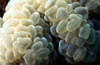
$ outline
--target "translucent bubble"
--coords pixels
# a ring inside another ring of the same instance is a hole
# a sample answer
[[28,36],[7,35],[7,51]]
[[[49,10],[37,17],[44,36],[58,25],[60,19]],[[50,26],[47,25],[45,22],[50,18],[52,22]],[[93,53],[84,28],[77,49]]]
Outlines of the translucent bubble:
[[69,44],[67,50],[66,55],[69,57],[73,57],[74,54],[77,49],[77,46],[73,45],[74,44]]
[[74,35],[72,34],[74,33],[68,32],[65,38],[65,40],[67,43],[71,43],[70,42]]
[[86,62],[91,62],[95,61],[97,57],[96,56],[92,51],[88,51],[85,56],[83,60],[81,61]]
[[48,46],[47,47],[50,51],[51,54],[54,49],[54,47],[52,43],[50,42],[48,42]]
[[94,28],[94,25],[89,19],[88,22],[91,28]]
[[43,31],[43,30],[42,26],[38,26],[38,25],[35,27],[38,33],[42,33]]
[[47,47],[48,46],[48,42],[46,38],[44,37],[42,37],[41,40],[43,44],[43,47]]
[[36,43],[32,45],[32,51],[35,52],[41,49],[42,47],[43,49],[43,43],[41,42],[36,42]]
[[56,19],[53,23],[53,26],[57,26],[60,21],[61,20]]
[[85,24],[82,28],[81,26],[78,36],[84,39],[88,39],[90,32],[90,25],[89,24]]
[[74,11],[76,14],[80,14],[84,17],[83,18],[87,19],[88,17],[88,9],[85,7],[78,7],[74,9]]
[[76,40],[76,44],[78,47],[82,47],[85,43],[85,40],[82,38],[78,37],[77,42]]
[[50,34],[44,34],[44,37],[49,41],[47,42],[52,42],[52,38]]
[[88,40],[87,38],[86,43],[90,45],[94,43],[96,39],[96,33],[94,29],[92,27]]
[[71,41],[71,44],[76,44],[77,37],[73,37]]
[[96,31],[96,37],[95,44],[100,45],[100,32],[98,31]]
[[61,40],[59,42],[59,48],[58,49],[60,54],[62,55],[66,55],[66,53],[68,45],[65,41]]
[[80,47],[82,48],[78,48],[73,56],[74,61],[78,62],[79,61],[83,59],[87,51],[88,50],[84,47]]
[[37,24],[37,25],[44,26],[45,24],[45,22],[41,17],[39,21]]
[[100,0],[96,0],[98,1],[98,5],[100,5]]
[[35,63],[35,59],[34,58],[36,57],[32,56],[32,51],[31,50],[27,50],[27,51],[24,56],[25,63],[28,65],[33,65]]
[[51,34],[57,37],[58,37],[58,33],[56,31],[56,26],[51,26],[50,28]]
[[96,1],[91,1],[87,3],[86,7],[90,10],[91,10],[97,7],[98,6],[98,2]]
[[64,40],[67,34],[67,32],[63,32],[65,33],[59,34],[59,38],[60,38]]
[[83,19],[81,25],[79,26],[81,26],[85,25],[88,21],[85,19]]
[[43,37],[43,33],[37,33],[37,36],[35,37]]
[[76,63],[75,62],[72,57],[65,57],[65,59],[68,63],[72,64]]
[[91,0],[80,0],[81,5],[84,6]]
[[48,16],[44,16],[44,20],[48,22],[50,22],[50,18],[49,20]]
[[49,33],[50,31],[50,26],[46,23],[43,27],[43,31],[44,35],[45,33]]
[[41,49],[37,52],[34,54],[37,58],[41,58],[48,59],[48,55],[50,52],[51,51],[47,48],[43,48]]
[[51,54],[50,60],[54,60],[52,61],[56,60],[57,56],[57,51],[55,49]]
[[41,41],[41,38],[39,37],[35,37],[33,40],[34,43]]
[[36,60],[36,61],[35,65],[48,65],[49,61],[50,60],[44,59],[40,59],[42,60]]
[[78,2],[73,2],[72,5],[75,10],[76,7],[80,7],[82,5]]

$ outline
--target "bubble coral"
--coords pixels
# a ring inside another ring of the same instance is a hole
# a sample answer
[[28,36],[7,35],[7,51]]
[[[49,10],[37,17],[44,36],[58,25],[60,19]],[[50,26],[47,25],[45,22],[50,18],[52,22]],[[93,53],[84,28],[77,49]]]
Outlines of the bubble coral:
[[[60,38],[58,49],[59,53],[64,57],[66,61],[72,64],[74,64],[81,61],[84,62],[91,62],[95,61],[97,57],[96,55],[98,52],[99,39],[100,35],[99,26],[96,26],[98,22],[97,20],[93,19],[89,19],[90,10],[92,10],[96,13],[97,12],[99,8],[98,5],[100,4],[99,1],[95,0],[94,1],[90,0],[86,1],[87,0],[10,0],[6,7],[6,12],[4,13],[3,20],[0,18],[0,42],[0,61],[1,65],[19,65],[17,64],[24,65],[39,65],[43,64],[44,65],[48,65],[50,61],[51,58],[54,62],[54,60],[56,57],[56,53],[54,49],[54,45],[52,43],[52,38],[50,34],[49,35],[50,31],[52,35],[56,37]],[[53,53],[55,57],[53,59]],[[49,22],[50,24],[50,25],[48,24]],[[4,24],[3,22],[4,20]]]

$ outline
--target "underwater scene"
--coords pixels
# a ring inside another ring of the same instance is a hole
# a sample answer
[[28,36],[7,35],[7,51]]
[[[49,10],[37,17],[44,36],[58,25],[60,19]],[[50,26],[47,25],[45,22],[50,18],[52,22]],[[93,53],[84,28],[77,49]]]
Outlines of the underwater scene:
[[100,0],[0,0],[0,65],[92,65],[90,64],[96,65],[100,65]]

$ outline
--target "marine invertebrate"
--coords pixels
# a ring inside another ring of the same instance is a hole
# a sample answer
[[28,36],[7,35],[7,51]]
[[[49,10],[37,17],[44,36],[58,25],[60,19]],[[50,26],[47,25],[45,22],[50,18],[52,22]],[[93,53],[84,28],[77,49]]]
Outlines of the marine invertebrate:
[[[72,64],[82,61],[85,62],[94,62],[92,61],[96,60],[96,54],[97,54],[99,50],[98,49],[99,42],[98,40],[100,36],[99,35],[100,32],[98,27],[94,21],[97,21],[95,22],[99,23],[97,20],[93,19],[89,19],[88,14],[90,14],[90,11],[88,10],[95,10],[95,12],[99,10],[95,9],[99,4],[99,0],[98,1],[91,1],[89,0],[87,5],[86,6],[81,3],[87,3],[85,0],[84,1],[80,0],[80,2],[79,4],[79,0],[10,0],[6,7],[6,11],[4,14],[3,19],[4,23],[1,22],[0,29],[0,42],[1,40],[0,47],[0,57],[1,61],[0,63],[3,64],[7,63],[12,65],[13,63],[16,64],[18,63],[22,65],[34,65],[32,64],[38,65],[42,64],[44,65],[48,65],[50,59],[54,60],[55,58],[56,57],[52,58],[54,52],[54,56],[56,56],[56,52],[54,51],[54,47],[52,43],[52,38],[50,34],[49,35],[50,31],[53,36],[61,38],[60,39],[60,40],[58,48],[59,53],[66,59],[66,61]],[[94,6],[94,8],[91,7]],[[50,25],[48,24],[49,22],[50,24]]]

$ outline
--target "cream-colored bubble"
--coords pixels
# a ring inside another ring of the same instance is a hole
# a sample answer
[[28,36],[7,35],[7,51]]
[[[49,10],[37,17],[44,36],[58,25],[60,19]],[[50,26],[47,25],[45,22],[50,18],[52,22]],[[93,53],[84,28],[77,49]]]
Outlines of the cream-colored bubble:
[[47,1],[48,0],[37,0],[37,3],[41,5],[45,6],[45,5]]
[[4,29],[2,28],[0,28],[0,38],[4,33]]
[[0,54],[0,59],[6,61],[5,56],[4,56]]
[[45,12],[45,6],[41,6],[36,10],[39,12],[44,14]]
[[13,41],[17,39],[18,37],[22,37],[23,38],[28,37],[28,33],[24,31],[21,31],[14,33],[12,37],[12,39]]
[[76,14],[72,14],[68,17],[72,20],[68,22],[66,29],[70,32],[72,32],[77,29],[80,25],[82,21],[82,18],[76,15]]
[[64,1],[57,1],[55,5],[59,8],[60,7],[67,7],[68,4]]
[[69,21],[60,21],[59,24],[58,24],[56,29],[57,33],[61,34],[62,33],[66,31],[67,22]]
[[48,0],[46,3],[45,8],[48,9],[54,5],[55,4],[57,0]]
[[27,4],[32,4],[34,1],[35,0],[25,0]]
[[3,29],[4,28],[12,26],[16,27],[19,23],[19,19],[13,18],[14,19],[10,19],[6,21],[3,25]]
[[21,31],[29,32],[29,28],[27,26],[19,25],[15,28],[14,33]]
[[4,44],[6,48],[6,49],[11,50],[13,49],[12,42],[13,44],[13,41],[11,37],[13,36],[11,35],[3,35],[1,38],[4,43]]
[[19,22],[20,24],[25,26],[34,25],[32,20],[28,19],[20,19]]
[[24,3],[23,8],[24,8],[28,9],[31,13],[31,14],[35,12],[35,9],[31,6],[33,5],[25,4]]
[[52,7],[45,11],[45,15],[47,15],[50,20],[53,21],[55,18],[58,7],[56,6],[52,6]]
[[5,46],[3,41],[0,40],[1,41],[0,46],[0,57],[1,55],[5,56],[6,50],[7,50]]
[[60,7],[60,9],[59,7],[56,14],[56,18],[59,20],[67,20],[69,15],[65,8],[64,7]]
[[5,56],[7,61],[9,62],[13,62],[14,61],[14,57],[13,52],[12,50],[7,50]]
[[30,18],[36,26],[37,22],[38,23],[40,18],[40,14],[38,12],[34,12],[31,16],[31,18]]
[[35,37],[37,34],[37,32],[34,26],[33,25],[30,25],[28,26],[29,30],[30,34],[31,32],[32,37]]
[[80,28],[80,32],[79,32],[78,36],[84,39],[88,39],[90,32],[90,25],[89,24],[85,24],[84,26]]
[[52,7],[45,11],[45,15],[48,15],[46,16],[50,15],[55,14],[58,8],[57,6],[52,6]]
[[60,21],[61,20],[56,19],[53,23],[53,26],[57,26]]
[[20,54],[24,54],[26,51],[26,50],[31,43],[31,41],[32,43],[31,38],[23,38],[19,37],[18,36],[17,41],[14,42],[13,45],[16,49],[17,48]]
[[72,0],[63,0],[67,2],[65,3],[71,4],[72,2]]
[[21,12],[26,15],[27,18],[30,18],[31,14],[31,13],[27,8],[23,8],[22,7]]
[[4,29],[4,33],[7,34],[13,34],[15,29],[15,27],[7,27],[5,28]]
[[6,22],[11,16],[11,14],[12,10],[8,10],[8,11],[4,13],[3,17],[3,21]]
[[22,18],[26,19],[26,15],[21,12],[22,11],[14,10],[16,11],[12,11],[11,16],[13,18],[24,19]]
[[35,58],[34,60],[35,56],[32,54],[32,50],[27,50],[24,56],[23,57],[25,61],[26,64],[29,65],[33,65],[35,62]]
[[67,43],[71,43],[70,42],[72,39],[74,35],[72,34],[74,33],[68,32],[65,38],[65,40]]
[[66,7],[66,12],[67,10],[68,14],[72,13],[73,9],[73,8],[72,4],[68,4],[67,9]]
[[17,48],[13,48],[13,52],[15,60],[16,59],[20,59],[21,55],[18,50]]
[[32,4],[34,9],[37,10],[39,8],[40,4],[37,3],[37,0],[34,0],[34,3]]

